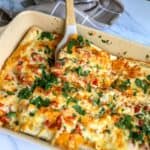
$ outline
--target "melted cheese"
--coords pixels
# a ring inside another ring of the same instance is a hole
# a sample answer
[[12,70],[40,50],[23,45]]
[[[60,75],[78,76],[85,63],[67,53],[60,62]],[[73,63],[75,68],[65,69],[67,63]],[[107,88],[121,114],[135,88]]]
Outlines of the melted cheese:
[[[0,125],[11,129],[17,131],[29,134],[46,140],[50,143],[66,150],[88,149],[103,150],[117,150],[140,149],[140,141],[136,141],[132,142],[129,135],[130,133],[130,129],[121,124],[121,127],[117,126],[118,121],[122,119],[125,115],[133,119],[128,118],[135,126],[140,126],[139,122],[142,121],[135,116],[144,112],[145,122],[149,122],[149,116],[148,112],[150,107],[149,98],[149,87],[150,81],[146,78],[150,73],[149,65],[148,64],[122,58],[118,58],[109,54],[103,50],[98,50],[93,46],[85,44],[83,40],[78,46],[73,45],[71,53],[68,50],[68,45],[62,49],[59,56],[64,62],[51,67],[52,55],[61,38],[60,34],[54,33],[44,33],[40,28],[32,27],[13,54],[6,62],[0,74]],[[148,147],[148,136],[144,134],[143,145]],[[138,79],[140,83],[136,83],[137,78]],[[72,39],[77,40],[76,36]],[[25,89],[21,94],[19,92]],[[46,83],[48,87],[44,87]],[[45,72],[43,74],[43,68]]]

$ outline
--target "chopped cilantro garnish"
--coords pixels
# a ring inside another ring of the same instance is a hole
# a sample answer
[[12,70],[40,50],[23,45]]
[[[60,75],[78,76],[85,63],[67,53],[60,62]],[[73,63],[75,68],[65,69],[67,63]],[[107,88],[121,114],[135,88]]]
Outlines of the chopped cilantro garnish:
[[117,127],[124,129],[131,129],[133,127],[132,123],[132,119],[130,115],[125,115],[121,118],[120,119],[116,124]]
[[117,80],[114,81],[111,86],[112,88],[116,88],[120,90],[120,91],[124,91],[128,89],[130,87],[131,83],[129,79],[127,79],[123,81],[121,81],[117,79]]
[[39,96],[30,100],[30,103],[36,105],[39,109],[42,105],[43,99]]
[[88,76],[90,72],[89,70],[83,70],[81,66],[79,66],[79,67],[75,69],[78,75],[83,76]]
[[82,38],[84,37],[80,35],[78,35],[77,39],[77,43],[76,44],[80,46],[90,46],[90,41],[86,39]]
[[117,84],[118,80],[116,80],[112,82],[111,86],[112,88],[116,88],[117,86]]
[[101,40],[103,44],[104,43],[108,44],[109,42],[109,40],[105,40],[103,39]]
[[78,100],[72,97],[70,97],[69,99],[68,97],[66,104],[69,105],[71,103],[77,103],[78,101]]
[[106,108],[102,107],[99,112],[99,115],[97,116],[102,117],[105,113],[105,109]]
[[43,106],[47,107],[48,105],[49,107],[50,102],[51,101],[47,98],[43,100]]
[[101,102],[100,103],[100,99],[101,98],[97,97],[93,99],[93,104],[99,106]]
[[142,126],[142,132],[146,134],[144,135],[150,136],[150,124],[148,123],[146,124],[145,122]]
[[103,95],[103,92],[99,92],[98,95],[100,97],[104,96]]
[[146,80],[143,80],[143,88],[142,88],[144,93],[147,93],[149,86],[149,85]]
[[134,116],[137,117],[139,119],[143,119],[144,118],[144,114],[143,113],[139,113]]
[[142,80],[140,79],[136,79],[135,82],[136,86],[141,87],[142,87]]
[[86,39],[85,42],[88,47],[89,45],[90,47],[91,43],[90,41]]
[[90,92],[91,92],[91,87],[90,82],[87,86],[87,91]]
[[76,90],[69,82],[65,82],[63,86],[62,90],[64,97],[67,97],[69,92],[76,91]]
[[83,46],[84,44],[84,40],[82,36],[80,35],[78,35],[77,40],[80,46]]
[[143,139],[143,133],[139,133],[134,131],[130,131],[130,133],[129,138],[133,139],[135,141],[142,141]]
[[129,85],[131,84],[129,79],[128,79],[124,81],[119,85],[119,89],[122,91],[128,90],[126,89],[131,86]]
[[16,112],[10,112],[7,114],[8,118],[15,118],[16,116]]
[[30,112],[29,114],[32,118],[35,114],[35,112]]
[[99,70],[103,68],[101,66],[97,64],[95,67],[98,69],[96,70]]
[[54,39],[54,35],[52,33],[48,32],[42,32],[40,35],[39,39],[42,40],[46,38],[46,39],[53,40]]
[[43,107],[41,106],[45,107],[49,106],[50,102],[50,100],[48,98],[44,99],[43,100],[41,96],[39,96],[30,100],[30,103],[34,105],[38,108]]
[[112,112],[113,113],[115,109],[116,105],[112,102],[111,102],[107,104],[109,105],[108,106],[109,108]]
[[39,64],[40,69],[45,69],[46,67],[46,65],[44,64]]
[[74,40],[70,40],[67,45],[67,53],[71,54],[72,52],[73,45],[74,47],[76,45],[76,41]]
[[52,50],[48,47],[50,46],[45,46],[44,51],[45,54],[51,54]]
[[70,40],[67,45],[67,53],[71,54],[72,52],[73,45],[74,46],[81,46],[82,47],[88,45],[86,46],[90,46],[90,41],[89,41],[86,39],[85,39],[80,35],[79,34],[76,40],[74,39]]
[[21,99],[27,99],[31,96],[32,92],[30,88],[26,87],[26,88],[21,89],[18,94],[18,97]]
[[63,88],[62,87],[63,92],[66,92],[64,93],[69,92],[70,92],[72,88],[71,87],[69,83],[70,82],[65,82]]
[[14,95],[15,93],[11,91],[7,91],[5,92],[9,95]]
[[34,88],[38,86],[46,90],[50,88],[54,85],[58,83],[57,77],[53,74],[51,72],[50,74],[45,72],[45,70],[42,70],[42,77],[41,78],[37,77],[35,81],[33,86]]
[[146,79],[147,77],[147,81],[148,79],[150,82],[150,75],[147,75]]
[[80,106],[78,105],[74,105],[73,107],[76,111],[77,112],[81,115],[85,115],[86,113],[84,109]]
[[149,85],[146,80],[136,79],[135,82],[136,86],[142,89],[144,93],[146,93],[149,87]]

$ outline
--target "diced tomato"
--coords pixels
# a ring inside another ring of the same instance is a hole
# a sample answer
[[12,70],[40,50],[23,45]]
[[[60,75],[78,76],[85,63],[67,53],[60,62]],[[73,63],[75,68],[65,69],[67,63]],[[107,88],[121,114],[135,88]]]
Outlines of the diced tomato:
[[52,123],[51,121],[47,120],[46,120],[44,124],[49,128],[55,128],[60,129],[62,124],[61,115],[57,117],[55,122]]
[[13,78],[13,77],[8,74],[7,74],[4,79],[9,81],[14,79]]
[[143,110],[144,109],[146,111],[150,112],[150,107],[148,106],[144,106]]
[[0,103],[0,107],[4,106],[4,104]]
[[72,120],[76,117],[74,116],[67,116],[67,119]]
[[21,74],[19,74],[18,73],[17,78],[20,82],[24,82],[24,76]]
[[73,124],[73,121],[75,117],[73,116],[68,116],[64,117],[64,120],[69,124]]
[[75,131],[77,133],[81,135],[81,129],[79,125],[77,125]]
[[145,111],[148,110],[148,106],[144,106],[144,109]]
[[29,76],[22,74],[18,74],[17,78],[19,82],[20,82],[25,85],[28,85],[26,84],[31,85],[32,83],[32,78],[28,75]]
[[141,127],[144,123],[144,121],[143,120],[139,120],[138,122]]
[[61,66],[61,63],[57,62],[56,64],[55,62],[55,67],[58,68],[62,67]]
[[57,70],[52,73],[54,73],[56,77],[61,77],[63,75],[62,71],[58,70]]
[[9,123],[9,118],[5,116],[1,116],[3,117],[0,117],[0,121],[4,123]]
[[83,64],[84,62],[84,60],[80,60],[79,63],[79,64]]
[[60,129],[62,124],[62,122],[61,115],[57,117],[56,121],[56,125],[57,129]]
[[6,112],[5,111],[0,109],[0,116],[2,116],[6,115]]
[[140,111],[141,107],[140,105],[136,105],[134,108],[134,112],[137,113]]
[[37,53],[33,52],[31,55],[31,56],[34,62],[35,61],[43,61],[45,59]]
[[56,101],[51,101],[51,105],[57,107],[58,106],[58,102]]
[[94,79],[92,82],[92,84],[97,86],[98,84],[98,79]]
[[50,121],[48,120],[46,120],[44,124],[49,128],[51,125]]

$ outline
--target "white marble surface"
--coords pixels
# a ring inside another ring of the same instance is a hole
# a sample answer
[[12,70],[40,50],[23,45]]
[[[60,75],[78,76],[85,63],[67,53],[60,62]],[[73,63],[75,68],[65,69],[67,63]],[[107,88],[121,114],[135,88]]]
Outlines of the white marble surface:
[[[125,5],[125,12],[119,19],[111,28],[107,30],[107,32],[121,36],[130,40],[131,39],[135,41],[141,42],[141,43],[146,45],[150,45],[150,18],[149,20],[150,12],[150,1],[142,0],[122,0]],[[1,134],[0,135],[0,143],[1,147],[0,149],[5,150],[46,150],[46,149],[31,143],[23,141],[13,137],[7,135]]]

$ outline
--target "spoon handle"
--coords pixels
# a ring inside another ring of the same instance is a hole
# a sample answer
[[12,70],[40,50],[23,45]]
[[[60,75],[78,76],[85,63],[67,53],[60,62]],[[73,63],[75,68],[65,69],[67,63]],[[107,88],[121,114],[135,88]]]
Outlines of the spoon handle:
[[74,9],[74,0],[66,0],[66,26],[71,25],[75,25],[76,23]]

